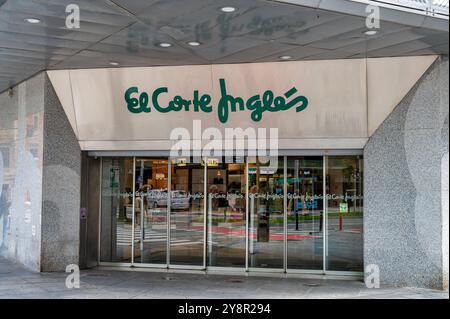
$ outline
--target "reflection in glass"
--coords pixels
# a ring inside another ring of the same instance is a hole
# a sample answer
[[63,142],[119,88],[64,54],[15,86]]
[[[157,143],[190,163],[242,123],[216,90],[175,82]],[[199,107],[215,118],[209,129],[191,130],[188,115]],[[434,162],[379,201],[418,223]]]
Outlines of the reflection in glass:
[[132,224],[133,168],[133,158],[108,158],[104,157],[102,161],[102,182],[101,205],[101,239],[100,260],[103,262],[131,262],[132,242]]
[[363,176],[362,157],[356,156],[329,156],[327,159],[327,180],[328,202],[328,229],[327,270],[355,271],[359,272],[363,271]]
[[287,168],[287,190],[288,194],[287,211],[287,221],[288,219],[287,234],[288,238],[287,265],[287,269],[300,269],[323,270],[323,225],[324,221],[323,214],[323,157],[288,157]]
[[284,159],[280,156],[277,165],[262,164],[258,161],[249,164],[249,246],[249,267],[270,268],[283,268],[284,250],[284,191]]
[[[165,265],[167,261],[167,249],[170,245],[170,265],[197,266],[211,266],[244,268],[247,256],[249,268],[266,268],[283,269],[285,260],[287,269],[352,271],[361,272],[363,268],[363,170],[361,156],[286,157],[286,181],[284,177],[284,158],[280,157],[276,166],[256,162],[248,164],[248,173],[244,163],[227,163],[211,158],[206,161],[207,169],[203,164],[190,164],[184,159],[172,160],[170,166],[167,158],[136,158],[135,164],[132,157],[113,158],[107,157],[102,158],[102,171],[100,261],[105,262],[115,262],[155,264]],[[2,186],[2,203],[8,197],[8,187]],[[170,228],[167,220],[170,197]],[[132,261],[132,239],[134,235],[134,257]],[[324,182],[326,193],[326,207],[324,207]],[[205,248],[205,233],[207,229],[208,233]],[[11,164],[4,160],[4,166]],[[248,256],[245,255],[248,242]],[[205,201],[207,221],[205,221]],[[204,197],[205,187],[208,195]]]
[[[173,160],[171,168],[172,172],[171,181],[171,194],[170,205],[171,209],[170,232],[170,264],[180,265],[203,266],[204,241],[204,166],[200,164],[190,164],[183,160]],[[167,205],[167,199],[165,204]]]
[[167,159],[136,158],[135,187],[135,230],[134,237],[135,241],[134,250],[134,262],[140,263],[166,264],[167,240],[167,198],[168,176],[168,163]]
[[[222,158],[222,164],[209,164],[207,175],[208,177],[208,206],[208,266],[244,267],[245,265],[246,233],[245,229],[246,225],[246,185],[245,164],[225,164]],[[208,161],[208,163],[217,163],[214,161]]]

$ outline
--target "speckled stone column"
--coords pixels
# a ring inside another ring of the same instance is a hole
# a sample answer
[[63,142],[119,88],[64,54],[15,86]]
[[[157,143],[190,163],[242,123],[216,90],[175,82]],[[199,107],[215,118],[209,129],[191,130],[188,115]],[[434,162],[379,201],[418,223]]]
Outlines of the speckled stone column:
[[381,282],[390,285],[435,288],[440,289],[448,287],[448,128],[448,57],[440,57],[429,69],[371,137],[364,150],[365,172],[365,222],[364,255],[365,265],[374,264],[379,265]]
[[79,260],[80,204],[81,151],[76,137],[49,79],[46,75],[45,89],[43,167],[42,215],[41,236],[41,271],[63,271],[70,264],[78,264]]

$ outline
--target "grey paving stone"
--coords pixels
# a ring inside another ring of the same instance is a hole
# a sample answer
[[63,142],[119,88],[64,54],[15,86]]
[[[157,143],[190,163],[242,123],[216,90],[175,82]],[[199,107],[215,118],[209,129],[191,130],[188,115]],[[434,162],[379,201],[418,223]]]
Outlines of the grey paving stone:
[[448,292],[426,289],[383,287],[379,289],[367,289],[361,281],[312,279],[256,277],[245,277],[221,275],[190,274],[130,271],[114,271],[97,269],[81,271],[81,289],[69,289],[65,287],[66,273],[36,273],[30,272],[0,257],[0,299],[15,299],[19,298],[30,299],[42,298],[47,299],[144,299],[208,299],[212,298],[231,299],[253,298],[258,299],[324,299],[343,298],[369,299],[402,298],[415,299],[419,298],[440,299],[448,299]]

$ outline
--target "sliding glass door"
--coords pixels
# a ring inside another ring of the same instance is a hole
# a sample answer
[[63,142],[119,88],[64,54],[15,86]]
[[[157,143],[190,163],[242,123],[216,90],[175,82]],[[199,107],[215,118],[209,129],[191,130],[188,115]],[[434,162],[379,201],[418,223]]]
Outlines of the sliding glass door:
[[323,261],[324,227],[324,205],[323,196],[324,192],[323,175],[323,157],[288,157],[287,164],[287,222],[287,269],[322,270],[324,266]]
[[158,159],[140,158],[136,158],[135,173],[135,189],[134,202],[135,206],[134,215],[134,262],[146,264],[166,264],[167,240],[167,198],[168,176],[168,160],[163,158]]
[[205,170],[204,165],[187,163],[184,159],[171,160],[171,184],[169,198],[170,196],[170,227],[169,231],[170,237],[170,265],[204,267],[205,227],[204,192],[205,184]]
[[260,268],[283,269],[284,265],[284,243],[285,245],[284,227],[284,157],[279,157],[277,163],[274,163],[269,161],[265,164],[258,159],[254,163],[250,163],[248,168],[249,178],[249,252],[249,268]]
[[339,272],[363,272],[363,156],[279,156],[277,163],[271,162],[264,163],[263,159],[226,163],[224,158],[208,158],[199,163],[190,163],[186,158],[170,159],[163,157],[102,157],[101,172],[100,262],[158,267],[202,269],[224,268],[257,271],[332,273]]
[[134,163],[133,158],[103,158],[101,168],[102,172],[101,185],[101,213],[100,256],[99,260],[102,262],[131,263],[132,259],[133,199],[133,167]]
[[351,157],[347,156],[328,156],[326,166],[327,192],[328,196],[327,205],[327,229],[326,270],[333,271],[348,271],[361,272],[363,269],[363,190],[362,185],[363,175],[362,158],[358,156]]
[[245,163],[224,163],[224,158],[220,162],[216,159],[209,159],[207,162],[207,183],[208,201],[207,205],[208,209],[208,248],[207,253],[208,261],[207,265],[214,267],[232,267],[245,268],[246,241],[246,195],[247,191],[246,182],[246,167]]

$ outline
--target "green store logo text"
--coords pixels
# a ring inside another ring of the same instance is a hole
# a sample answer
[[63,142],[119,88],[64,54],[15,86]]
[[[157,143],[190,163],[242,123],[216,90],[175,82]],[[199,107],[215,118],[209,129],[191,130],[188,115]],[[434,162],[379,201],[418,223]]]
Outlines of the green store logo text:
[[[264,112],[271,112],[286,111],[295,107],[297,113],[306,109],[308,105],[308,99],[301,95],[293,97],[298,91],[295,87],[291,88],[281,96],[275,96],[272,90],[266,90],[262,95],[258,94],[254,95],[244,102],[244,99],[240,97],[234,97],[227,92],[225,79],[219,79],[220,85],[221,97],[218,104],[218,117],[221,123],[225,124],[228,120],[230,112],[244,111],[246,109],[250,111],[252,120],[258,122],[262,119]],[[166,106],[160,105],[158,99],[161,94],[169,93],[168,87],[160,87],[152,92],[151,101],[154,109],[161,113],[188,111],[201,112],[209,113],[213,112],[213,108],[211,104],[212,99],[210,95],[206,94],[200,95],[198,90],[194,91],[192,100],[185,99],[177,94]],[[124,96],[128,110],[132,113],[150,113],[152,110],[149,104],[150,100],[148,92],[139,93],[138,87],[134,86],[127,89]]]

